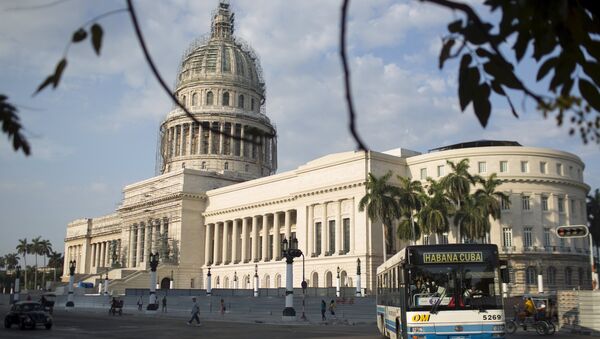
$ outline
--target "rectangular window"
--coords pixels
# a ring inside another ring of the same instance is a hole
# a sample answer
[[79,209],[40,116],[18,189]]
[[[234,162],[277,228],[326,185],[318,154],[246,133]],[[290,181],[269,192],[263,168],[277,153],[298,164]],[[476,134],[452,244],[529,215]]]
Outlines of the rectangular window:
[[545,248],[549,248],[552,246],[551,241],[551,229],[549,228],[544,228],[544,246]]
[[512,228],[504,227],[503,230],[503,247],[508,248],[508,247],[512,247]]
[[573,166],[569,166],[569,176],[573,177]]
[[522,196],[522,210],[530,210],[531,208],[530,202],[530,198],[531,197],[523,195],[525,196]]
[[315,242],[316,240],[315,253],[316,255],[320,255],[321,253],[321,236],[322,238],[321,229],[321,222],[316,222],[315,225]]
[[547,170],[547,163],[545,162],[540,162],[540,173],[545,174]]
[[508,200],[501,199],[501,209],[504,210],[509,210],[510,208],[510,195],[506,194],[508,195]]
[[266,259],[270,259],[274,258],[273,253],[274,255],[273,250],[274,246],[273,239],[274,241],[273,235],[269,235],[268,242],[268,258]]
[[557,175],[563,175],[563,167],[561,163],[557,163],[556,165],[556,169]]
[[336,250],[335,245],[335,238],[336,234],[335,230],[336,226],[335,220],[329,220],[328,225],[329,230],[328,228],[329,234],[328,232],[329,238],[329,252],[330,254],[334,254]]
[[257,256],[259,261],[264,259],[262,257],[262,252],[263,236],[259,236],[258,239],[258,249]]
[[541,199],[541,205],[542,211],[548,211],[548,197],[546,196],[542,196]]
[[423,245],[429,245],[429,235],[423,235]]
[[570,199],[570,211],[572,216],[576,216],[576,209],[575,211],[576,206],[575,201],[574,199]]
[[521,172],[524,173],[528,173],[529,171],[528,161],[521,161]]
[[478,162],[478,172],[481,173],[486,173],[487,171],[486,167],[486,162]]
[[565,198],[559,197],[558,200],[558,211],[559,213],[563,213],[565,212],[564,199]]
[[448,244],[448,232],[447,234],[446,232],[442,234],[440,240],[440,244]]
[[441,165],[437,166],[437,176],[440,177],[444,176],[444,165]]
[[343,252],[347,254],[350,250],[350,219],[348,218],[344,218],[343,221],[343,237],[344,235],[343,244]]
[[425,168],[421,168],[420,171],[420,179],[422,180],[426,180],[427,178],[427,169]]
[[525,248],[529,248],[533,246],[532,233],[532,227],[524,227],[523,234],[523,245]]
[[505,173],[508,172],[508,161],[500,161],[500,171],[501,173]]

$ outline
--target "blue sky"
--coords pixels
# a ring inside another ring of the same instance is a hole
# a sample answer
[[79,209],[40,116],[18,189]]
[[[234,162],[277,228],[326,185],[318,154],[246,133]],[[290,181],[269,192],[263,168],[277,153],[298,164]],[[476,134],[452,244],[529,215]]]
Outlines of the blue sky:
[[[54,69],[73,31],[92,18],[108,11],[125,7],[124,1],[63,1],[53,6],[37,8],[54,0],[6,0],[0,3],[0,91],[18,106],[33,152],[29,158],[12,151],[5,137],[0,143],[0,212],[3,217],[0,255],[14,251],[18,239],[39,236],[50,240],[56,249],[63,251],[66,223],[78,218],[95,217],[113,212],[121,201],[123,186],[154,176],[158,127],[172,105],[152,77],[144,61],[126,13],[115,14],[100,21],[105,33],[101,56],[96,58],[88,40],[73,46],[68,51],[68,65],[59,87],[33,96],[35,89]],[[463,141],[482,139],[516,140],[524,145],[553,148],[577,154],[586,163],[585,180],[592,188],[600,187],[600,155],[598,145],[583,145],[578,137],[569,137],[565,128],[557,128],[553,120],[543,120],[531,103],[518,96],[512,97],[521,113],[521,119],[513,118],[504,101],[497,100],[487,129],[482,129],[471,110],[461,114],[456,93],[457,62],[450,61],[442,72],[437,69],[437,58],[446,26],[457,14],[417,1],[364,0],[351,2],[348,42],[360,134],[370,148],[381,151],[399,147],[425,152],[431,148]],[[352,150],[355,146],[345,127],[347,123],[338,50],[339,1],[232,0],[237,35],[249,42],[260,56],[267,87],[267,114],[278,129],[279,172],[293,169],[310,160],[331,153]],[[156,63],[168,84],[173,84],[180,59],[184,51],[195,38],[209,32],[211,13],[218,1],[165,0],[163,1],[135,1],[144,34]],[[532,66],[526,63],[520,68],[525,76],[532,77]]]

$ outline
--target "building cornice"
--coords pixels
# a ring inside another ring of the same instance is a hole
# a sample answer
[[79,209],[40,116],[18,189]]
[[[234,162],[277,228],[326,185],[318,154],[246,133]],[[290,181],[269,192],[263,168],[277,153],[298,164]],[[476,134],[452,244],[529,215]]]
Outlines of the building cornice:
[[125,213],[134,211],[140,209],[144,209],[157,206],[166,202],[170,202],[177,201],[185,199],[199,200],[206,200],[206,194],[198,194],[182,192],[177,192],[179,193],[174,193],[157,198],[156,199],[139,202],[124,206],[122,206],[116,210],[120,213]]

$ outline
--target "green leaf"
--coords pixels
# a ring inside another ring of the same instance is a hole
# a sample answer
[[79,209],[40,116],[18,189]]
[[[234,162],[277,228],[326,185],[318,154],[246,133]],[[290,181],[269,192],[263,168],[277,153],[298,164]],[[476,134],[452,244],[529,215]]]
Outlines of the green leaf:
[[448,31],[452,33],[456,33],[460,31],[462,27],[462,19],[460,19],[450,23],[448,26]]
[[600,112],[600,94],[595,86],[591,83],[585,79],[580,78],[578,83],[579,89],[583,97],[591,107],[598,112]]
[[102,43],[103,31],[100,25],[96,23],[95,24],[91,26],[91,32],[92,38],[91,36],[92,45],[97,55],[100,55],[100,51]]
[[558,59],[557,57],[553,57],[548,59],[540,66],[540,67],[537,74],[536,80],[539,81],[544,78],[553,67],[557,64]]
[[60,60],[56,67],[56,69],[54,75],[53,84],[53,88],[55,88],[57,87],[59,83],[63,72],[66,67],[67,63],[67,62],[66,58],[64,58]]
[[87,36],[87,32],[82,28],[79,29],[73,33],[72,40],[72,42],[77,43],[84,40]]
[[491,112],[491,105],[489,99],[490,93],[490,88],[485,82],[476,88],[477,93],[474,97],[473,102],[473,108],[476,115],[482,127],[486,128]]
[[498,81],[494,80],[492,80],[491,83],[491,87],[493,91],[500,95],[506,96],[504,95],[506,95],[501,85]]
[[500,84],[513,89],[521,89],[522,87],[513,72],[507,67],[502,67],[493,59],[483,65],[484,71],[490,75],[492,75],[496,81]]
[[451,49],[455,43],[455,39],[448,39],[444,44],[440,53],[439,60],[439,68],[442,69],[444,63],[448,58],[450,54]]
[[467,106],[472,100],[472,95],[468,89],[469,83],[469,67],[468,67],[472,60],[471,56],[469,54],[465,54],[462,58],[460,63],[458,84],[459,86],[458,90],[459,98],[459,103],[463,112]]
[[54,83],[54,75],[50,75],[39,85],[36,91],[33,95],[35,95],[49,85]]

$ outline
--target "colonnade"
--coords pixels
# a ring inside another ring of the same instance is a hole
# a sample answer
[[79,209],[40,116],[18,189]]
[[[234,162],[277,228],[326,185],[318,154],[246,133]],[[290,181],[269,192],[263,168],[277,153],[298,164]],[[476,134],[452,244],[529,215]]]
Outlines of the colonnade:
[[270,213],[220,222],[206,224],[205,237],[205,265],[224,265],[241,263],[277,261],[281,259],[281,243],[282,237],[289,239],[296,236],[292,227],[296,222],[296,210],[291,210]]
[[76,263],[76,273],[85,272],[85,266],[81,265],[82,261],[83,249],[83,245],[80,244],[76,245],[67,246],[64,264],[65,269],[64,272],[68,272],[69,262],[74,260]]
[[[199,155],[207,154],[239,156],[251,159],[260,159],[272,168],[275,157],[274,152],[276,152],[275,139],[265,136],[253,134],[249,136],[248,129],[256,129],[256,126],[244,125],[239,123],[216,121],[203,121],[199,124],[195,122],[188,122],[169,127],[165,132],[163,139],[163,154],[166,154],[167,159],[180,156]],[[242,141],[242,139],[251,138],[255,142]]]
[[145,222],[139,222],[129,227],[129,251],[127,255],[127,267],[139,267],[143,264],[147,264],[148,262],[149,253],[153,253],[158,252],[162,255],[168,245],[168,236],[169,222],[168,218],[164,218],[160,219],[152,219]]
[[97,242],[91,244],[91,267],[109,267],[113,264],[113,259],[112,257],[113,253],[117,256],[116,261],[119,261],[120,250],[121,246],[121,239],[117,240],[112,240]]

